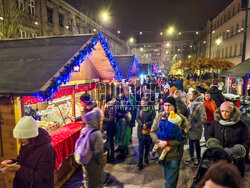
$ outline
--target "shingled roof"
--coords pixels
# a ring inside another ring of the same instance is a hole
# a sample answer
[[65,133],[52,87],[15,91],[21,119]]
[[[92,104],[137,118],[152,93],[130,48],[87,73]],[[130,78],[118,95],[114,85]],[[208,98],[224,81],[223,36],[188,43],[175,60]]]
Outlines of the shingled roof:
[[[40,91],[45,90],[44,85],[49,82],[54,75],[60,73],[65,64],[71,61],[79,52],[83,48],[85,44],[91,42],[96,35],[92,34],[88,34],[86,35],[63,36],[27,39],[5,40],[0,41],[0,94],[21,95],[27,95],[42,92]],[[110,76],[115,74],[108,58],[103,51],[102,56],[97,58],[107,62],[106,70],[108,66]],[[95,68],[100,70],[100,65]],[[102,45],[98,44],[99,48],[102,48]],[[100,75],[107,79],[105,75]]]

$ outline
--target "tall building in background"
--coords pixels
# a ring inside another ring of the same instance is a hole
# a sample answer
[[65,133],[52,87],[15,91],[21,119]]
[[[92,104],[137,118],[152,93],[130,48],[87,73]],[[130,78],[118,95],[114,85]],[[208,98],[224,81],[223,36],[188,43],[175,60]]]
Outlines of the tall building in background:
[[[213,19],[208,21],[207,24],[203,30],[203,35],[197,37],[194,41],[194,46],[197,46],[198,56],[204,56],[212,58],[216,58],[216,57],[224,59],[237,64],[241,62],[242,55],[243,51],[243,45],[244,31],[246,10],[241,10],[241,0],[235,0],[227,7],[217,16]],[[247,35],[246,58],[250,58],[250,31],[248,27]],[[248,26],[250,23],[250,15],[248,18]]]
[[[100,25],[88,17],[83,13],[79,11],[62,0],[9,0],[7,1],[3,1],[3,5],[5,10],[14,8],[10,6],[16,6],[20,13],[13,12],[10,14],[18,14],[17,23],[16,27],[12,27],[16,30],[14,37],[24,38],[42,36],[65,35],[80,34],[95,33],[99,30],[104,34],[108,43],[113,54],[127,54],[128,52],[127,44],[116,36],[111,33]],[[1,19],[6,19],[3,15]],[[1,29],[1,22],[0,27]]]
[[169,67],[173,62],[174,61],[185,61],[188,57],[190,50],[190,41],[162,41],[164,42],[143,43],[137,43],[132,50],[132,53],[136,55],[139,61],[139,63],[143,64],[156,65],[163,69]]

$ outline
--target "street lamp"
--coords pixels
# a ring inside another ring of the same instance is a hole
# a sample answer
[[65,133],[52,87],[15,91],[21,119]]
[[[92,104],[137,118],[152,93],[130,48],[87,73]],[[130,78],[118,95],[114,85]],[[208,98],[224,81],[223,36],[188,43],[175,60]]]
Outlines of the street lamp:
[[167,29],[167,33],[170,35],[172,35],[173,34],[175,29],[173,28],[175,27],[171,26]]
[[163,32],[160,32],[160,35],[163,35]]
[[120,34],[120,30],[118,30],[117,33]]
[[133,42],[135,41],[133,37],[130,37],[129,42],[129,43],[133,44],[131,43],[135,43]]
[[141,35],[142,35],[142,32],[138,33]]
[[217,47],[218,46],[221,44],[222,40],[220,38],[216,40]]
[[100,18],[102,22],[106,23],[109,22],[110,18],[110,15],[108,11],[102,11],[100,14]]

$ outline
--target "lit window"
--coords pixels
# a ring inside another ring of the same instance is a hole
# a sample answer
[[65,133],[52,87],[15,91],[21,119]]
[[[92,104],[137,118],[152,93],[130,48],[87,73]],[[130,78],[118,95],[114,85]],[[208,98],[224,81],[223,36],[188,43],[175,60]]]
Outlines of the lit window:
[[35,15],[35,0],[29,0],[29,14],[31,15]]

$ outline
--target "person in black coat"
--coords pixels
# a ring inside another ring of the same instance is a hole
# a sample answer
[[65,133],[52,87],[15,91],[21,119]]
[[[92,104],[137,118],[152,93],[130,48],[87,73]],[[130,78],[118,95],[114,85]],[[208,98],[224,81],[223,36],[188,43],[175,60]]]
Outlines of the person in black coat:
[[[148,157],[150,145],[152,141],[150,135],[150,130],[153,123],[153,121],[156,115],[155,111],[152,107],[148,106],[149,102],[149,98],[145,97],[143,97],[141,103],[141,108],[137,110],[137,115],[136,119],[138,123],[137,131],[137,135],[139,142],[139,161],[138,166],[139,170],[142,170],[143,168],[143,153],[144,155],[144,161],[146,164],[149,163]],[[144,147],[145,149],[145,154],[144,151]]]
[[115,107],[116,99],[111,97],[113,96],[109,94],[106,97],[105,101],[104,112],[103,127],[103,131],[106,131],[107,133],[107,140],[109,144],[110,150],[108,150],[108,156],[107,161],[110,162],[114,161],[114,138],[116,131],[116,111]]
[[6,160],[1,163],[1,169],[4,169],[5,172],[11,172],[15,173],[15,177],[13,183],[13,188],[28,188],[32,187],[39,188],[54,188],[54,175],[55,155],[55,151],[53,147],[50,143],[52,140],[47,131],[43,129],[38,127],[35,120],[30,116],[25,116],[20,119],[13,131],[14,138],[18,139],[21,146],[19,154],[16,160]]
[[211,100],[215,101],[217,108],[219,108],[221,104],[225,101],[225,99],[221,92],[218,88],[218,83],[214,83],[214,85],[209,89],[208,93],[210,94],[211,98]]
[[[245,153],[249,148],[249,132],[247,127],[242,121],[240,118],[240,113],[239,109],[234,106],[232,102],[227,101],[223,103],[222,104],[219,109],[216,110],[214,117],[214,119],[208,130],[208,139],[207,144],[209,141],[209,139],[214,138],[218,139],[223,148],[232,148],[236,145],[241,145],[244,151],[242,152]],[[245,168],[244,159],[240,160],[239,159],[238,168],[242,175],[243,177]]]

